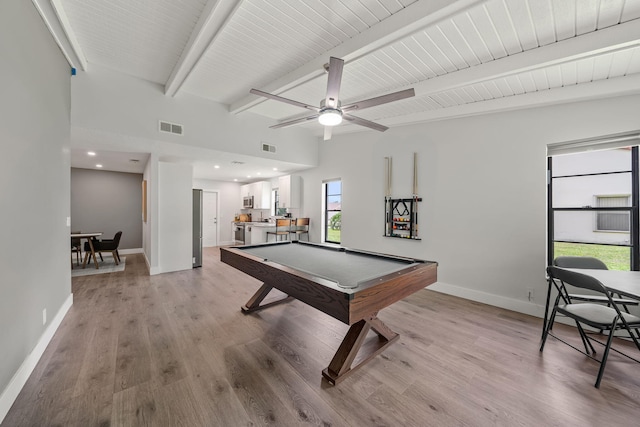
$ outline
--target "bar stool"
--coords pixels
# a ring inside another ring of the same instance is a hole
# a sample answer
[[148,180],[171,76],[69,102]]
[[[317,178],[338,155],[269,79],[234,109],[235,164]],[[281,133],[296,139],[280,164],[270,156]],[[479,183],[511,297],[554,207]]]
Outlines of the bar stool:
[[295,240],[300,240],[301,235],[306,234],[307,238],[307,241],[309,241],[309,224],[310,218],[298,218],[291,222],[296,227],[289,232],[293,235],[295,235]]
[[287,236],[287,241],[290,232],[292,220],[287,218],[288,219],[276,219],[276,231],[267,231],[267,242],[269,239],[269,235],[274,235],[276,241],[283,239],[281,237],[279,240],[278,236]]

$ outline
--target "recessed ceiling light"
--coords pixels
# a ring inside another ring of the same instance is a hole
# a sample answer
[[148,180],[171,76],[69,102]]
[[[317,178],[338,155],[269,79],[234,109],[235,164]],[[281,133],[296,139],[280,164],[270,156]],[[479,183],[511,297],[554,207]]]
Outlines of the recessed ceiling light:
[[214,165],[215,170],[216,169],[219,169],[221,167],[218,165]]
[[104,166],[101,164],[96,164],[96,167],[101,168]]
[[88,154],[87,155],[91,156],[95,156],[96,154],[95,152],[91,151],[90,151],[86,153]]
[[251,178],[251,175],[248,175],[247,178]]
[[238,180],[239,179],[235,179],[233,180],[237,182]]
[[279,168],[275,167],[274,166],[273,171],[277,171],[278,169]]
[[258,176],[262,174],[259,172],[255,174],[258,175]]

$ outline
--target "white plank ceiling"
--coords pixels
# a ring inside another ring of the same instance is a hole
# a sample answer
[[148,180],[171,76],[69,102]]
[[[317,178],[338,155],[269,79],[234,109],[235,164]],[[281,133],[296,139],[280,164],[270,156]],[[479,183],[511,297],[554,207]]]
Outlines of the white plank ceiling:
[[[318,107],[326,92],[326,74],[323,67],[331,55],[345,60],[340,97],[344,104],[408,88],[416,89],[416,97],[360,111],[357,116],[391,126],[500,110],[640,92],[640,0],[296,0],[51,0],[67,36],[83,66],[90,74],[92,63],[165,85],[168,97],[184,92],[228,105],[231,113],[238,114],[248,111],[279,121],[305,116],[305,109],[248,94],[251,87]],[[346,124],[333,131],[371,131],[360,126]],[[320,135],[323,128],[314,121],[301,125]]]

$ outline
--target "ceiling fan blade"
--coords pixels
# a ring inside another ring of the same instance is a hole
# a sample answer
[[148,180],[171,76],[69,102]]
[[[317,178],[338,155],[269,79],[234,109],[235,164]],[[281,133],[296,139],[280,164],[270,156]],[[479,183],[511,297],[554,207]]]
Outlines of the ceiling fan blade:
[[255,89],[250,89],[250,93],[271,99],[282,102],[292,105],[311,110],[318,112],[319,108],[312,106],[296,101],[286,98],[275,95]]
[[377,97],[372,98],[347,105],[341,108],[343,112],[355,110],[360,110],[387,103],[403,99],[409,98],[415,96],[415,92],[413,88],[408,89]]
[[286,127],[298,124],[307,122],[318,118],[319,114],[313,114],[313,115],[305,117],[287,121],[276,124],[277,125],[270,126],[270,128],[275,129]]
[[343,114],[343,119],[362,126],[369,127],[369,128],[383,132],[389,128],[380,124],[367,120],[348,114]]
[[331,126],[324,126],[324,139],[325,141],[330,140],[332,135],[332,131],[333,127]]
[[327,85],[327,91],[325,103],[325,107],[337,108],[338,104],[344,61],[338,58],[330,57]]

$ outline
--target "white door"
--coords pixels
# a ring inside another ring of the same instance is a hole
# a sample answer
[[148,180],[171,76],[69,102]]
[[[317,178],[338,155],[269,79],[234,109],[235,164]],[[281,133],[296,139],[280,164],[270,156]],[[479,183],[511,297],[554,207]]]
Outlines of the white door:
[[203,247],[212,247],[217,246],[217,213],[218,209],[217,204],[217,199],[218,193],[214,192],[209,192],[205,190],[203,193]]

